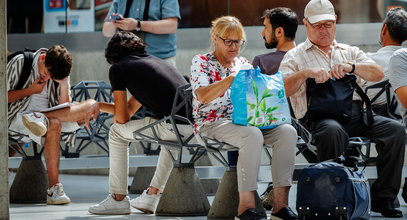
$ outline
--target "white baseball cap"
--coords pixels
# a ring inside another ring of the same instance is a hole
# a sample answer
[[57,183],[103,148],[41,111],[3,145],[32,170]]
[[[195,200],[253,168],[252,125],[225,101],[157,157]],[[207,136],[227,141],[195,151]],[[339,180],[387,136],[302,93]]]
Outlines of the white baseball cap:
[[311,0],[306,6],[305,8],[304,15],[307,20],[312,24],[316,23],[323,20],[336,20],[336,18],[334,8],[332,4],[329,0]]

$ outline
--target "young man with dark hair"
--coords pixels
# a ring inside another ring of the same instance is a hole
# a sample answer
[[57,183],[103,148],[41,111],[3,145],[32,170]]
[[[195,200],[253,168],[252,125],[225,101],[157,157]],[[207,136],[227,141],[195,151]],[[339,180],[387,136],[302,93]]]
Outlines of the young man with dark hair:
[[[393,8],[388,11],[384,20],[380,34],[380,42],[382,46],[377,52],[373,53],[367,53],[367,57],[368,56],[381,66],[384,72],[384,78],[380,82],[387,80],[392,73],[389,70],[389,62],[390,58],[396,50],[403,48],[401,45],[407,38],[407,13],[404,9],[400,8]],[[386,97],[385,93],[384,93],[376,99],[372,104],[372,108],[377,114],[389,117],[387,112]],[[379,89],[369,89],[367,94],[371,100],[378,94]],[[372,82],[366,81],[363,84],[364,89],[365,88],[378,82]]]
[[[264,40],[265,46],[268,49],[277,49],[276,51],[256,56],[252,62],[253,68],[258,66],[263,74],[272,75],[278,71],[281,61],[286,53],[288,51],[296,46],[295,41],[295,37],[298,26],[298,21],[297,14],[289,8],[280,7],[265,10],[262,17],[264,27],[261,33]],[[270,209],[275,206],[275,210],[279,209],[279,205],[287,203],[288,201],[289,187],[282,187],[274,188],[271,182],[267,189],[260,197],[265,208]]]
[[[89,208],[89,212],[95,214],[130,214],[130,199],[128,196],[127,184],[129,168],[128,165],[128,143],[136,141],[133,135],[134,131],[152,123],[170,114],[176,90],[179,86],[187,84],[186,80],[180,75],[172,65],[156,57],[146,54],[145,50],[145,46],[142,40],[134,34],[130,32],[117,32],[109,42],[105,51],[105,56],[108,63],[112,64],[109,73],[109,78],[112,86],[114,97],[114,103],[99,103],[101,111],[114,114],[115,123],[111,126],[109,136],[110,169],[109,174],[109,194],[106,199],[100,203]],[[172,166],[172,162],[171,157],[166,150],[162,150],[159,157],[155,176],[150,185],[162,190],[169,176]],[[162,122],[159,129],[155,130],[159,139],[175,141],[177,136],[171,131],[171,125]],[[134,120],[130,120],[130,116],[143,106],[145,106],[155,114],[157,118],[146,117],[142,119]],[[126,90],[132,95],[128,100]],[[151,129],[147,129],[145,133],[152,133]],[[179,114],[186,116],[185,112],[180,112]],[[183,134],[182,126],[178,126]],[[154,197],[158,201],[159,194]]]
[[265,47],[268,49],[272,49],[276,48],[278,50],[273,52],[256,56],[253,60],[252,64],[254,67],[259,66],[262,73],[269,75],[275,74],[279,70],[280,63],[287,51],[295,47],[296,45],[294,41],[298,25],[298,21],[296,13],[292,9],[281,7],[265,10],[263,17],[262,15],[264,28],[261,34],[265,42]]
[[69,76],[72,65],[72,56],[68,50],[62,45],[55,45],[48,49],[40,49],[33,54],[33,60],[30,74],[24,83],[22,88],[17,88],[21,77],[24,63],[24,54],[15,56],[7,65],[8,82],[7,86],[8,90],[8,115],[9,129],[11,133],[16,132],[27,135],[30,139],[39,144],[44,146],[44,152],[48,172],[49,188],[47,192],[47,204],[65,204],[70,203],[70,198],[64,193],[62,185],[59,180],[59,168],[60,142],[61,132],[65,132],[74,131],[79,128],[78,123],[88,122],[88,118],[97,116],[98,110],[95,101],[91,100],[86,101],[80,104],[74,104],[69,107],[59,110],[42,113],[38,112],[51,107],[53,107],[63,103],[70,102],[69,89],[70,91]]

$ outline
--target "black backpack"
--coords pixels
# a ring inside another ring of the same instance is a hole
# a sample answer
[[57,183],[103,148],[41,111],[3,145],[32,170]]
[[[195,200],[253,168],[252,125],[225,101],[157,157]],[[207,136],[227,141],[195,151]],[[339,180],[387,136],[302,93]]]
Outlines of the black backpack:
[[16,56],[20,54],[23,54],[24,56],[24,62],[21,75],[16,87],[15,86],[14,90],[18,90],[22,89],[28,78],[31,72],[31,68],[33,63],[34,55],[35,50],[31,50],[26,48],[22,51],[17,51],[11,54],[7,57],[7,62],[9,62]]

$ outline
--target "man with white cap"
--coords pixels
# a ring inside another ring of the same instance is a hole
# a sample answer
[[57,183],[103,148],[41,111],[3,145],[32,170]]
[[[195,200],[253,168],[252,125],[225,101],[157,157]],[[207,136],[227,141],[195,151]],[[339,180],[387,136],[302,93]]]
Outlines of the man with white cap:
[[284,75],[286,93],[289,97],[296,117],[313,134],[313,144],[317,146],[318,160],[322,161],[342,155],[349,143],[348,138],[352,136],[361,136],[369,138],[374,141],[378,153],[377,166],[378,178],[372,186],[371,190],[372,202],[372,211],[378,212],[387,217],[402,217],[402,212],[394,207],[393,202],[397,195],[400,187],[402,166],[404,162],[405,140],[404,126],[398,122],[384,117],[375,115],[373,124],[369,126],[363,123],[361,98],[357,94],[353,96],[351,120],[345,122],[330,118],[309,119],[306,114],[308,110],[306,90],[307,90],[306,80],[311,77],[318,83],[323,83],[334,78],[340,79],[349,74],[354,74],[357,78],[357,83],[361,83],[362,79],[368,81],[378,81],[384,76],[381,68],[362,51],[358,48],[336,42],[335,38],[336,32],[336,16],[333,5],[327,0],[311,0],[306,6],[303,20],[307,34],[307,39],[295,48],[288,51],[280,65],[280,69]]

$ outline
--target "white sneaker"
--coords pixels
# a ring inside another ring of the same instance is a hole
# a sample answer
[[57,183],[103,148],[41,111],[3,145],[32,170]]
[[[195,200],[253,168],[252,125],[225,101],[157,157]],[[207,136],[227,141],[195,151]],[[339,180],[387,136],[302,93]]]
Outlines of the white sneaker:
[[142,194],[138,197],[130,201],[131,206],[145,213],[150,214],[154,213],[156,209],[161,196],[162,195],[148,195],[146,190],[144,190]]
[[111,215],[131,214],[130,205],[130,199],[127,195],[123,200],[119,201],[115,200],[112,196],[112,194],[109,194],[106,199],[99,203],[100,204],[93,205],[89,208],[89,212],[94,214]]
[[64,193],[62,184],[61,183],[57,183],[49,189],[47,191],[47,204],[50,205],[58,205],[67,204],[71,202],[70,198]]
[[44,114],[37,112],[31,112],[29,113],[25,113],[22,115],[22,119],[23,123],[27,129],[29,129],[34,135],[39,136],[44,136],[47,132],[47,130],[48,120]]

